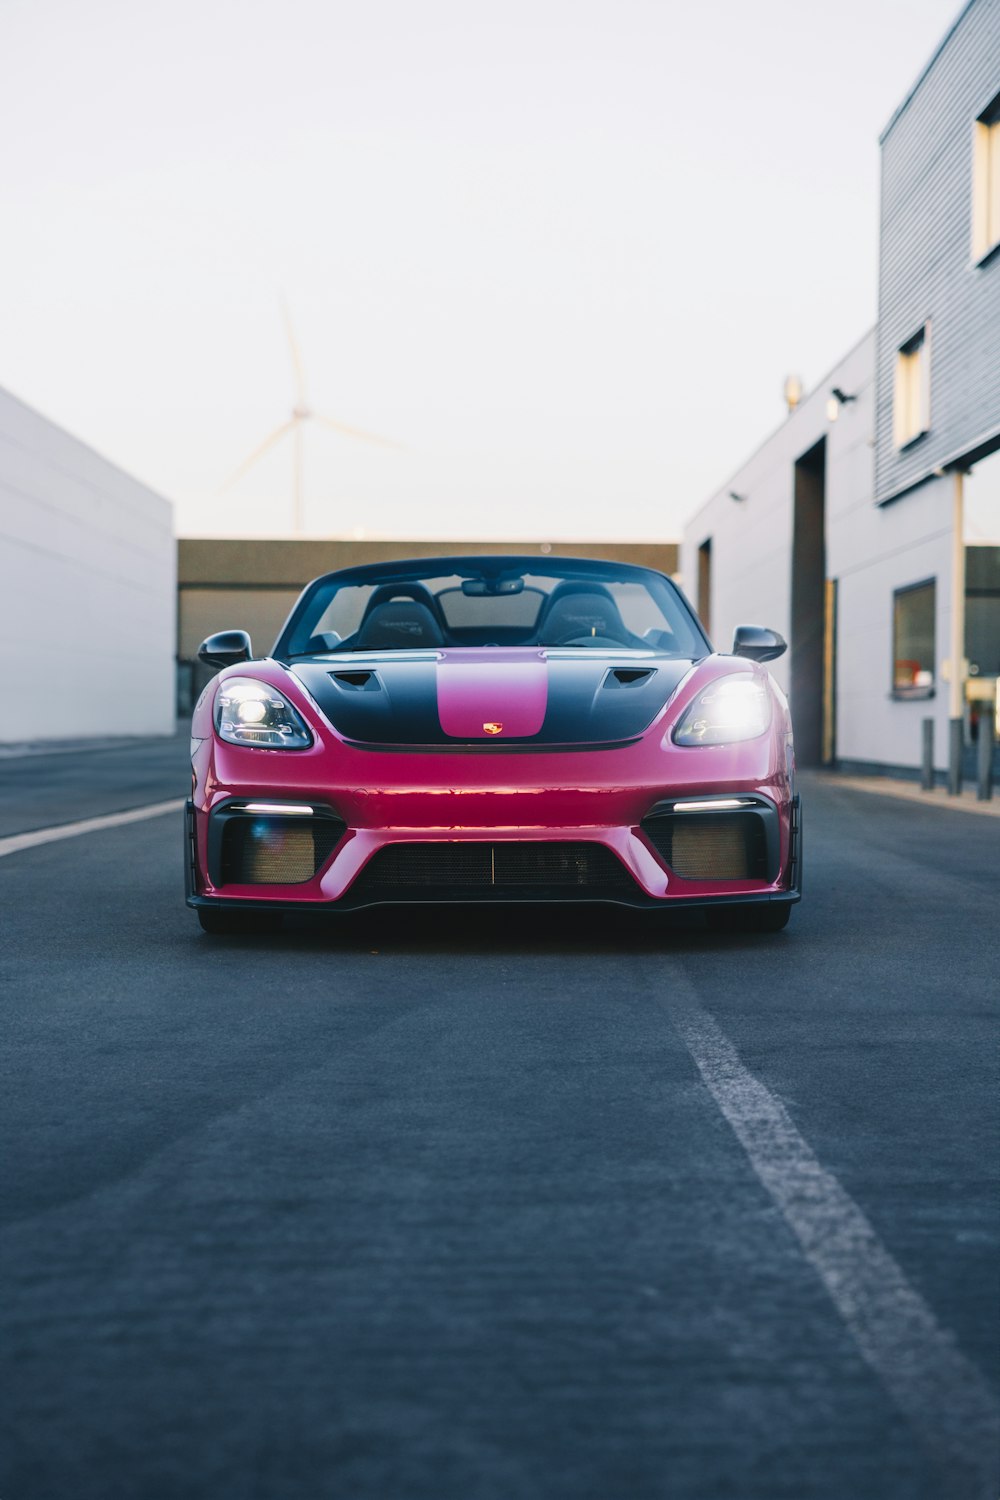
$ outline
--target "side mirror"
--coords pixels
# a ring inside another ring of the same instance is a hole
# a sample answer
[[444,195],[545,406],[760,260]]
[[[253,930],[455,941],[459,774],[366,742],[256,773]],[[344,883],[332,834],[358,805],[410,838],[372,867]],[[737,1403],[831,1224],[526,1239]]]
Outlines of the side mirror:
[[787,649],[785,640],[776,632],[766,628],[754,625],[739,625],[735,631],[731,655],[744,657],[759,662],[766,662],[780,657]]
[[205,664],[221,668],[252,660],[252,648],[250,636],[244,630],[230,630],[214,634],[204,640],[198,650],[198,659]]

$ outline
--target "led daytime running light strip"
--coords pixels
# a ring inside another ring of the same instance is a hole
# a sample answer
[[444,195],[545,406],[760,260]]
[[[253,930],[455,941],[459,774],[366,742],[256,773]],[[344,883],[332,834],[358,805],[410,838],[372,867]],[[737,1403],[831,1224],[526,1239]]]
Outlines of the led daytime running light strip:
[[253,802],[242,805],[241,811],[248,814],[275,815],[311,816],[314,812],[312,805],[292,804],[283,804],[264,802]]
[[674,803],[673,812],[700,812],[722,810],[731,810],[753,805],[749,799],[720,799],[708,801],[687,801]]

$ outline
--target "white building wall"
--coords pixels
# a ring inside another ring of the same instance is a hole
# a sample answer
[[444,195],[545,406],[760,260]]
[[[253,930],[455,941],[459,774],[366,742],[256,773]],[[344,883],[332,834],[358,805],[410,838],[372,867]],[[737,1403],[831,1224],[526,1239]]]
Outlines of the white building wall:
[[[874,505],[874,397],[875,337],[872,331],[851,350],[784,423],[688,522],[681,545],[681,570],[685,589],[696,604],[699,544],[712,538],[712,637],[717,649],[728,650],[736,624],[753,623],[774,627],[790,641],[792,548],[795,462],[826,437],[826,576],[838,582],[836,651],[836,752],[838,760],[916,767],[920,761],[922,718],[933,716],[936,724],[935,761],[939,769],[947,765],[947,694],[941,681],[941,665],[947,659],[951,605],[950,584],[952,476],[933,480],[884,508]],[[930,578],[937,579],[937,694],[931,700],[901,701],[892,698],[894,590]],[[831,423],[825,410],[833,386],[854,397]],[[770,666],[775,679],[788,691],[789,653]]]
[[[951,615],[951,568],[953,475],[931,481],[887,507],[877,508],[870,502],[847,510],[828,526],[828,574],[838,578],[837,703],[837,755],[840,760],[914,767],[921,762],[921,720],[931,716],[935,722],[935,766],[942,770],[948,764],[948,695],[941,668],[948,658]],[[934,699],[905,701],[892,697],[894,591],[928,579],[936,581],[936,690]]]
[[176,557],[172,505],[12,396],[0,389],[0,676],[4,689],[4,708],[0,718],[0,744],[52,738],[163,734],[173,731],[175,687]]
[[[770,626],[790,641],[792,552],[795,462],[825,437],[827,441],[827,484],[826,497],[828,568],[832,516],[862,505],[872,506],[873,466],[872,462],[874,333],[869,333],[836,367],[686,525],[681,548],[681,567],[685,591],[696,604],[698,547],[707,537],[712,539],[712,636],[716,649],[727,650],[736,624],[752,623]],[[830,423],[826,414],[827,399],[834,385],[857,399],[840,408],[838,420]],[[769,666],[776,680],[788,691],[789,654]]]
[[[712,544],[711,633],[715,648],[728,651],[736,625],[745,623],[762,624],[774,629],[788,639],[790,631],[790,584],[789,563],[792,541],[792,472],[781,451],[783,445],[772,439],[699,511],[685,529],[681,549],[681,581],[692,603],[697,606],[698,547],[709,538]],[[788,655],[770,664],[772,674],[784,690],[788,690]],[[730,491],[744,497],[734,502]]]

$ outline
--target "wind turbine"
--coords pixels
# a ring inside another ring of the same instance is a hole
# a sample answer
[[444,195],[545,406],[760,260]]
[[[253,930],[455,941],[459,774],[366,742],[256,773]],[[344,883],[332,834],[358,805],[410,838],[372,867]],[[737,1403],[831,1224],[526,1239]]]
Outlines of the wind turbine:
[[269,451],[291,433],[293,444],[293,528],[295,535],[302,536],[304,528],[303,459],[303,429],[306,422],[315,421],[336,432],[382,446],[398,448],[400,444],[330,418],[312,409],[307,400],[302,359],[287,305],[282,301],[282,310],[294,374],[295,400],[290,416],[259,444],[216,492],[220,495],[232,487]]

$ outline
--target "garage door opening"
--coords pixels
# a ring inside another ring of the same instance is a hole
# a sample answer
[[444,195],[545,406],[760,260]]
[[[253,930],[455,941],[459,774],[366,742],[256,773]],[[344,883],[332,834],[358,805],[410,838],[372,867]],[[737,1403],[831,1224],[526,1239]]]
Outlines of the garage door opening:
[[825,582],[825,527],[826,439],[822,439],[796,461],[794,468],[794,509],[791,593],[790,702],[798,765],[815,766],[833,759],[831,711],[832,703],[832,621]]

